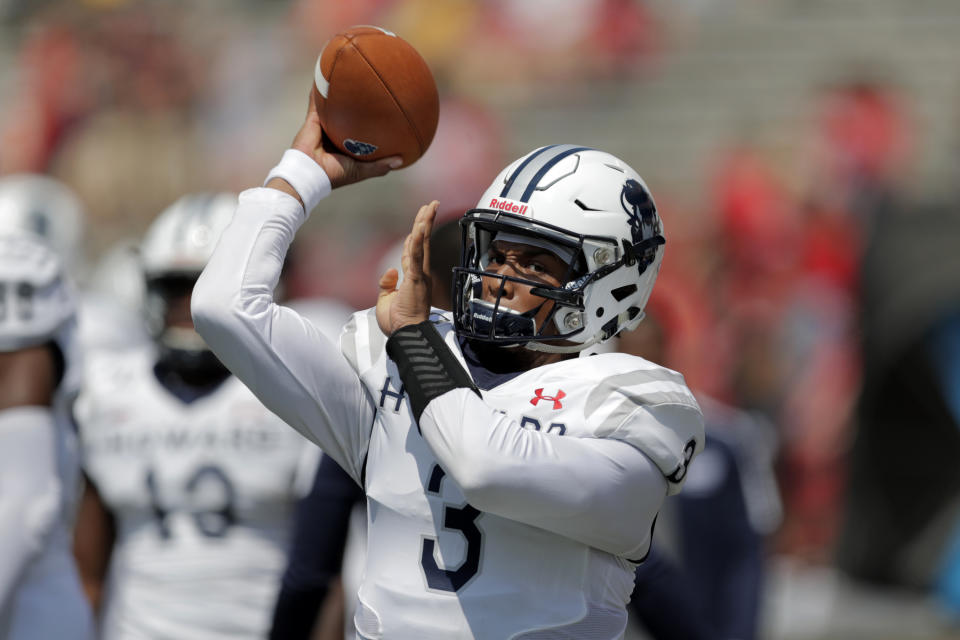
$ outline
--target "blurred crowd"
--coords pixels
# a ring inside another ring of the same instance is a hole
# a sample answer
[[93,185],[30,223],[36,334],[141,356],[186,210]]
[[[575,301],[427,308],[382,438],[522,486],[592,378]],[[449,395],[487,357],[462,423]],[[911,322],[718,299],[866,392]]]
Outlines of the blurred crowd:
[[[853,69],[812,90],[805,120],[811,123],[803,146],[775,153],[748,134],[715,148],[705,183],[687,186],[697,199],[651,187],[667,231],[666,258],[647,312],[657,325],[661,363],[683,373],[693,391],[750,415],[754,427],[748,439],[773,463],[775,483],[758,488],[768,505],[753,523],[765,554],[792,556],[814,565],[838,566],[855,579],[936,593],[952,616],[960,616],[960,347],[960,270],[955,251],[959,216],[954,199],[919,197],[904,180],[916,161],[918,115],[895,81]],[[391,0],[174,3],[104,0],[28,2],[1,0],[0,175],[34,173],[55,177],[76,193],[86,213],[80,280],[136,299],[136,284],[121,281],[122,260],[158,213],[187,192],[236,191],[259,184],[287,145],[305,105],[315,57],[330,34],[353,24],[382,24],[416,45],[435,73],[442,97],[439,129],[429,153],[354,211],[333,214],[329,224],[298,239],[285,281],[292,298],[327,297],[356,309],[372,305],[378,276],[419,203],[437,198],[445,223],[472,206],[490,179],[517,151],[498,105],[547,96],[570,103],[587,103],[594,88],[625,82],[643,85],[679,45],[664,38],[664,13],[704,11],[698,2],[669,7],[640,0]],[[649,347],[627,337],[623,348],[646,354]]]
[[[303,108],[314,58],[330,35],[353,24],[387,24],[417,46],[428,61],[445,95],[472,98],[478,87],[510,87],[535,77],[567,86],[574,79],[639,74],[658,48],[644,4],[611,0],[581,3],[551,2],[555,25],[570,25],[561,33],[536,28],[543,7],[521,2],[478,2],[455,0],[441,4],[388,0],[344,3],[309,2],[184,6],[157,3],[99,2],[10,3],[4,36],[15,43],[4,95],[0,172],[34,171],[54,174],[76,189],[92,213],[91,249],[95,252],[124,234],[141,232],[147,220],[179,193],[211,185],[238,190],[257,181],[276,148],[283,146],[291,116]],[[484,126],[485,113],[459,115],[475,126]],[[476,162],[497,160],[496,150],[486,149]]]

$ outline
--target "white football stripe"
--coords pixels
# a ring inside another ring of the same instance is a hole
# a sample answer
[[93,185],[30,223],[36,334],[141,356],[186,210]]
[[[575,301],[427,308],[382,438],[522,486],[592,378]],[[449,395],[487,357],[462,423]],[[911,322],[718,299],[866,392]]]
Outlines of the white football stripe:
[[391,36],[396,37],[396,34],[390,31],[378,26],[374,25],[358,25],[354,28],[364,27],[373,28],[378,30],[382,32],[387,35]]
[[589,417],[602,406],[612,397],[618,402],[618,398],[623,395],[639,397],[643,395],[654,395],[662,393],[671,393],[686,397],[693,403],[693,398],[685,384],[681,374],[664,369],[638,370],[612,376],[601,380],[588,396],[585,408],[585,416]]
[[357,322],[357,318],[354,314],[350,319],[344,328],[339,340],[341,351],[351,365],[355,370],[359,370],[357,354],[358,331]]
[[[382,350],[383,340],[377,340],[374,344],[370,342],[382,335],[376,322],[375,315],[372,311],[356,314],[357,324],[357,362],[358,372],[364,372],[370,369],[376,360],[377,352]],[[361,339],[366,336],[366,340]]]
[[329,82],[323,75],[321,69],[321,60],[322,56],[318,56],[315,68],[315,83],[319,93],[325,100],[328,96],[329,88]]

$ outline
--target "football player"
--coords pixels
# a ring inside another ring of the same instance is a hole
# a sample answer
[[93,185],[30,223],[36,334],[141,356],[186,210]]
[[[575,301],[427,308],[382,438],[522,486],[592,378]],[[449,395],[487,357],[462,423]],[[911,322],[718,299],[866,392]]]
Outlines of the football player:
[[[95,349],[121,349],[141,347],[148,342],[142,323],[134,306],[113,286],[88,286],[87,277],[87,269],[83,254],[83,231],[86,219],[86,210],[76,194],[65,184],[51,177],[39,174],[22,173],[0,177],[0,231],[25,231],[41,237],[60,257],[75,283],[81,287],[78,303],[79,342],[84,351]],[[110,268],[114,278],[120,269],[115,260]]]
[[91,356],[85,385],[76,405],[86,475],[90,480],[78,520],[76,549],[85,588],[100,614],[103,638],[265,638],[287,551],[291,514],[296,500],[308,490],[320,452],[271,413],[216,359],[193,328],[188,305],[193,285],[236,206],[235,194],[192,194],[177,200],[152,223],[140,247],[146,283],[146,311],[156,350],[101,351]]
[[360,164],[322,149],[319,119],[313,110],[263,188],[243,192],[237,212],[193,291],[193,317],[199,332],[228,367],[284,420],[323,448],[367,493],[368,537],[365,571],[354,621],[359,638],[623,638],[635,566],[648,552],[653,522],[666,496],[679,491],[692,458],[703,446],[703,417],[681,375],[634,356],[612,353],[590,356],[590,348],[639,323],[662,259],[663,230],[652,199],[640,176],[615,156],[584,147],[557,145],[537,149],[507,167],[462,221],[463,247],[452,314],[430,312],[429,239],[437,202],[420,208],[404,250],[402,283],[395,269],[383,274],[377,308],[355,314],[341,335],[340,350],[271,296],[289,245],[306,215],[331,188],[389,171],[395,158]]
[[0,232],[0,638],[14,640],[58,638],[93,638],[93,625],[89,607],[83,596],[70,548],[72,525],[78,497],[79,473],[75,431],[69,419],[69,406],[78,388],[75,299],[57,254],[36,236],[7,231]]

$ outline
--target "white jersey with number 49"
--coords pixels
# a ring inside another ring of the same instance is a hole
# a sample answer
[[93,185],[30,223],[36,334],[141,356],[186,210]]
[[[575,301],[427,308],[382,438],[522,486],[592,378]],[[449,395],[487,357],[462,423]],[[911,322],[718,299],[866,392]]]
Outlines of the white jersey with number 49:
[[319,450],[269,412],[240,381],[230,376],[215,391],[186,403],[161,386],[153,371],[154,359],[147,350],[97,354],[90,362],[85,388],[75,407],[81,433],[85,469],[116,521],[117,536],[111,560],[104,638],[185,638],[214,639],[261,638],[265,637],[286,558],[293,502],[309,487]]

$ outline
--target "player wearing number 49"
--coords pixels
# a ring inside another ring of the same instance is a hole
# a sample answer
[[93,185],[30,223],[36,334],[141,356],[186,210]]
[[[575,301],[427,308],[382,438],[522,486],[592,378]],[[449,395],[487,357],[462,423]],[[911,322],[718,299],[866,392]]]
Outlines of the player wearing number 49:
[[87,593],[101,611],[102,636],[108,640],[122,638],[263,638],[266,634],[287,551],[291,510],[296,499],[308,489],[319,451],[275,417],[216,359],[193,329],[189,311],[189,297],[195,281],[237,204],[234,194],[197,194],[183,197],[162,213],[149,229],[141,246],[147,293],[146,314],[157,352],[142,350],[91,355],[85,385],[75,409],[83,446],[84,468],[90,480],[78,520],[76,550]]
[[341,336],[339,349],[270,295],[290,242],[308,213],[329,188],[388,171],[389,161],[361,164],[322,149],[319,124],[310,114],[264,188],[247,190],[193,294],[193,315],[197,328],[225,364],[288,423],[319,444],[367,493],[368,548],[354,623],[360,639],[622,638],[636,564],[648,553],[654,519],[667,495],[680,490],[689,461],[703,446],[702,413],[679,374],[626,354],[589,355],[589,347],[639,323],[661,262],[663,239],[659,217],[642,179],[620,159],[593,149],[563,145],[540,148],[506,167],[463,221],[463,258],[455,277],[453,317],[429,309],[428,240],[438,203],[421,208],[404,249],[402,282],[394,269],[382,276],[377,309],[355,314]]

